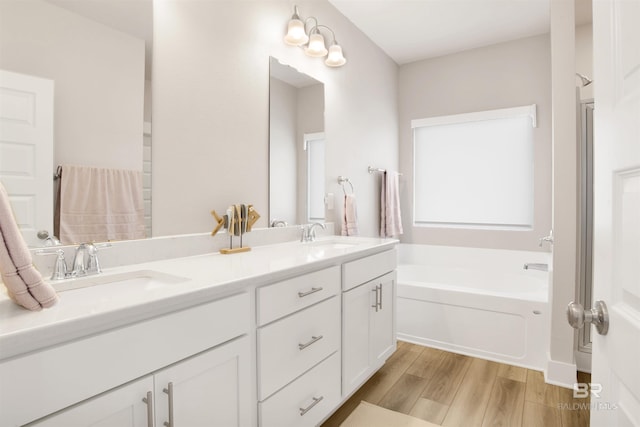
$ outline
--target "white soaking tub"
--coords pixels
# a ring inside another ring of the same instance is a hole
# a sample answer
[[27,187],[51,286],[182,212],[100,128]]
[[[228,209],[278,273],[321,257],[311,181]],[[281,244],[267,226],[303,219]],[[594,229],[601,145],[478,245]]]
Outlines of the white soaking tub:
[[549,315],[548,294],[548,272],[523,269],[524,263],[548,263],[550,258],[548,253],[423,245],[401,244],[399,248],[398,284],[397,289],[397,323],[398,339],[468,355],[539,370],[543,370],[547,361]]

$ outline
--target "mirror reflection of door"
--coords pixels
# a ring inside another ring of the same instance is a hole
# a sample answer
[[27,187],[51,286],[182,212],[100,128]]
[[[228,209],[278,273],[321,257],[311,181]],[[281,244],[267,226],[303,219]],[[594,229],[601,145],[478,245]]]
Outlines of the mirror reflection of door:
[[307,155],[307,222],[324,222],[325,216],[324,189],[325,179],[325,172],[324,168],[325,162],[325,142],[324,133],[314,133],[312,134],[305,134],[304,138],[305,148]]
[[54,81],[0,69],[0,180],[6,189],[17,222],[28,245],[39,246],[38,231],[46,231],[53,236],[53,166],[51,160],[53,155]]

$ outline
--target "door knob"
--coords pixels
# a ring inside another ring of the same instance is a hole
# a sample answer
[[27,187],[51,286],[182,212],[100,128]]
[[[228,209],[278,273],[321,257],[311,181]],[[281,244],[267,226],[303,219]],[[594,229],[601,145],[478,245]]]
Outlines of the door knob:
[[573,328],[578,329],[582,328],[585,323],[591,323],[595,325],[598,333],[602,335],[606,335],[609,327],[609,317],[607,307],[604,301],[595,301],[594,308],[585,311],[581,304],[574,302],[569,303],[567,307],[567,316],[568,322]]

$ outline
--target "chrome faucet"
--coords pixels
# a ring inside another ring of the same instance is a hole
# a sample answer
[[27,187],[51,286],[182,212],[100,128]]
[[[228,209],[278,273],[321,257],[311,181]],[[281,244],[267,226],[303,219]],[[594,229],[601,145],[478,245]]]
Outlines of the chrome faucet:
[[74,276],[82,276],[96,274],[100,273],[101,271],[97,254],[97,250],[94,244],[90,243],[81,243],[76,250],[73,262],[73,268],[71,274]]
[[548,264],[544,263],[525,263],[523,267],[526,270],[533,270],[548,271]]
[[327,230],[324,224],[317,222],[316,223],[308,224],[307,225],[302,227],[301,243],[302,242],[311,242],[315,241],[316,237],[315,227],[318,226],[322,228],[323,230]]
[[64,250],[56,248],[39,249],[34,252],[38,255],[42,255],[57,254],[56,261],[53,270],[51,280],[61,280],[90,275],[99,274],[101,270],[98,258],[98,252],[97,248],[111,247],[111,243],[94,244],[92,243],[83,243],[78,246],[76,250],[72,266],[72,271],[68,271]]

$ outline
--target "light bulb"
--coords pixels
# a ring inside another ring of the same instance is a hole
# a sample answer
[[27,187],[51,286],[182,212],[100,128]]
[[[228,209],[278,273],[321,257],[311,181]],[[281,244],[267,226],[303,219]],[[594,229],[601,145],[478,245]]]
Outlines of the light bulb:
[[288,31],[284,39],[285,43],[295,46],[300,46],[307,43],[309,39],[305,32],[304,24],[300,19],[292,18],[288,24]]
[[305,48],[305,52],[308,56],[315,57],[324,57],[328,52],[325,46],[323,37],[320,33],[316,32],[316,33],[311,34],[308,46]]
[[338,44],[334,42],[329,49],[328,56],[325,62],[326,65],[332,67],[340,67],[346,63],[346,59],[343,55],[342,48]]

